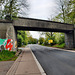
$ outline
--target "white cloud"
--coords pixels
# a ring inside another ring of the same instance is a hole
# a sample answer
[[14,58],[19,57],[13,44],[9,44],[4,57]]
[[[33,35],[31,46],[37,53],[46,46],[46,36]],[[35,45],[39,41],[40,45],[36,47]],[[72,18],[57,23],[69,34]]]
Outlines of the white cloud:
[[45,35],[43,35],[41,36],[39,32],[35,31],[30,31],[31,34],[33,38],[35,38],[39,39],[39,37],[44,37],[45,39]]
[[[31,18],[44,19],[48,19],[51,14],[51,17],[54,12],[54,10],[56,6],[55,2],[54,1],[56,0],[28,0],[30,4],[30,8],[29,17]],[[30,34],[31,33],[33,37],[38,39],[40,36],[41,35],[37,32],[32,32],[31,30]]]
[[39,33],[34,31],[30,31],[31,34],[33,38],[35,38],[39,39],[40,35]]
[[30,7],[31,8],[30,11],[29,17],[43,19],[47,19],[50,13],[51,15],[53,12],[53,10],[56,5],[53,0],[29,0],[30,4],[31,4]]

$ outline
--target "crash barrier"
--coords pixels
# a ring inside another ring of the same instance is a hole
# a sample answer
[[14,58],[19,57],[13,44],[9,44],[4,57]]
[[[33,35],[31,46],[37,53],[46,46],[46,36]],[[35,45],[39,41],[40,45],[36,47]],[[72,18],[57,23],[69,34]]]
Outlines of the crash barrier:
[[3,50],[7,50],[11,51],[13,47],[13,43],[12,45],[13,40],[11,39],[0,39],[0,50],[2,51]]

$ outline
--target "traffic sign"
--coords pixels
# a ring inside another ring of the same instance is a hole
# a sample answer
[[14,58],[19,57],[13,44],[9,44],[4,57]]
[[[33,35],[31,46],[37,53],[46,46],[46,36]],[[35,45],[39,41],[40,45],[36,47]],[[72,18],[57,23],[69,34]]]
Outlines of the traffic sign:
[[48,40],[49,45],[51,43],[53,43],[53,40]]

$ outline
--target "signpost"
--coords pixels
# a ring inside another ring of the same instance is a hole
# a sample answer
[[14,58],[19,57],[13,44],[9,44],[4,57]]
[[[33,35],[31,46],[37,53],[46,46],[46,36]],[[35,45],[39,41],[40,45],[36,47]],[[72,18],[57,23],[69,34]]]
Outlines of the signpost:
[[51,43],[53,43],[53,40],[48,40],[49,45]]

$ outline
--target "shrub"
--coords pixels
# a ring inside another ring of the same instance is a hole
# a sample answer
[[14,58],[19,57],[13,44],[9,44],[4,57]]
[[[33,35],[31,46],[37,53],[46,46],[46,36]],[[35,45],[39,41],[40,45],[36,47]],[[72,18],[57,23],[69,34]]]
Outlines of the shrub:
[[15,57],[16,52],[6,50],[2,50],[4,51],[0,52],[0,61],[6,61],[11,59]]

